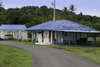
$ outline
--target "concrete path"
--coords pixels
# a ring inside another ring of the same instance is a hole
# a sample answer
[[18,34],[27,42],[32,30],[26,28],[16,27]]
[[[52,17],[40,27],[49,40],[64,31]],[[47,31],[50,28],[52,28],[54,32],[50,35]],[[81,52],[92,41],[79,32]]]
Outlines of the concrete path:
[[51,48],[48,48],[40,46],[28,45],[15,43],[5,42],[0,42],[2,44],[11,45],[9,46],[14,46],[14,47],[26,50],[32,54],[34,60],[34,64],[33,67],[100,67],[100,64],[95,62],[88,59],[74,54],[59,50]]

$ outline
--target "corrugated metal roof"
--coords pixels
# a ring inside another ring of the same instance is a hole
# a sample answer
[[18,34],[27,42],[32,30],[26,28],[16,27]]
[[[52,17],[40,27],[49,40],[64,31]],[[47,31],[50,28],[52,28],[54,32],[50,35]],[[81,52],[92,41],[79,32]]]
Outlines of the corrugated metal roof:
[[9,24],[2,24],[0,28],[0,30],[24,30],[22,29],[26,26],[25,25],[21,25]]
[[57,20],[55,21],[49,21],[38,25],[25,29],[28,30],[56,30],[54,31],[61,30],[59,31],[64,30],[84,30],[93,31],[97,31],[97,30],[84,25],[74,22],[66,20]]

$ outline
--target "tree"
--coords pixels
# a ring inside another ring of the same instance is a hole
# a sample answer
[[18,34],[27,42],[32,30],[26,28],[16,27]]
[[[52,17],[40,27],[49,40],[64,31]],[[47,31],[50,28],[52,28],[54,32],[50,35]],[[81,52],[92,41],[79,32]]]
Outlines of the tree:
[[69,7],[69,10],[72,12],[76,11],[76,9],[74,5],[72,3]]
[[83,18],[83,13],[81,11],[80,14],[77,15],[77,17],[76,21],[84,19]]
[[53,16],[53,13],[54,9],[50,7],[48,10],[48,14]]
[[2,10],[3,4],[2,6],[2,1],[0,0],[0,11]]
[[4,14],[4,9],[2,3],[2,1],[0,0],[0,25],[3,24],[5,19]]
[[33,22],[32,21],[32,16],[28,15],[22,15],[19,19],[19,23],[21,24],[25,24]]
[[38,7],[35,11],[36,15],[38,16],[42,16],[42,12]]
[[64,7],[63,12],[64,17],[65,16],[68,15],[69,11],[68,11],[67,7]]
[[46,6],[41,6],[40,9],[41,10],[43,15],[44,15],[44,19],[47,14],[48,17],[48,7]]
[[0,25],[4,23],[5,18],[2,12],[0,12]]
[[[10,20],[8,21],[7,22],[7,23],[14,24],[20,24],[21,23],[20,18],[22,17],[22,13],[21,13],[20,9],[16,8],[10,11],[9,12],[6,16],[6,20]],[[8,8],[8,10],[9,10],[9,9]]]

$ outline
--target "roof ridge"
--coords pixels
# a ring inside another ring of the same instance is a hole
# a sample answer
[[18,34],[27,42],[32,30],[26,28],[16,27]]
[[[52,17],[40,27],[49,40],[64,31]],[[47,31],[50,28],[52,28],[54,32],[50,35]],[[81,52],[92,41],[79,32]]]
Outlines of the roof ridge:
[[53,30],[57,28],[59,26],[63,24],[65,20],[63,20],[63,21],[56,25],[53,29]]

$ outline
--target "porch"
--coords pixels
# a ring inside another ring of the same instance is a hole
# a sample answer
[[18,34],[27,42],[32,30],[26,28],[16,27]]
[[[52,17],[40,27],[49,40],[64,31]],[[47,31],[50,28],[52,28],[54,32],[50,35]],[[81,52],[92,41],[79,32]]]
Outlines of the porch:
[[[61,31],[63,32],[60,31],[61,39],[60,37],[61,43],[59,43],[59,31],[57,31],[56,34],[56,39],[52,38],[52,44],[61,45],[59,44],[67,45],[71,46],[69,45],[82,45],[86,46],[84,45],[91,46],[95,46],[96,44],[96,37],[97,33],[91,33],[93,34],[89,33],[77,32],[65,32]],[[90,35],[93,39],[93,43],[92,41],[88,41],[88,35]],[[67,33],[67,37],[68,39],[66,41],[65,35],[66,37],[66,33]],[[52,37],[55,37],[53,35],[55,34],[52,32]]]

